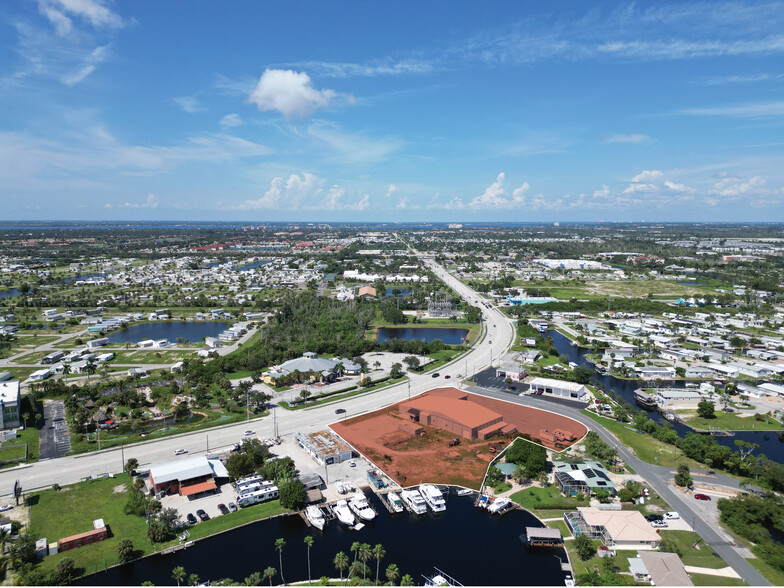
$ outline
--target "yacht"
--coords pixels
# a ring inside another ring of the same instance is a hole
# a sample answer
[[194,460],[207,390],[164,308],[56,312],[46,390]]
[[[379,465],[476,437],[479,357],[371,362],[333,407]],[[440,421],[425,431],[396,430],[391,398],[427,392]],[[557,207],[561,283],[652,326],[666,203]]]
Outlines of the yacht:
[[411,490],[401,490],[401,497],[404,503],[408,505],[414,514],[424,514],[427,510],[427,505],[424,499],[417,489]]
[[353,514],[350,509],[346,500],[340,500],[334,505],[333,510],[334,512],[340,522],[348,526],[353,526],[355,522],[355,518]]
[[419,487],[419,491],[426,502],[434,512],[442,512],[446,510],[446,504],[442,493],[435,485],[429,484],[424,484]]
[[474,491],[468,488],[462,488],[458,490],[457,491],[457,495],[460,496],[466,496],[471,495],[475,492]]
[[363,492],[360,491],[355,494],[352,497],[349,501],[349,506],[359,518],[368,521],[374,519],[376,515],[375,511],[370,506]]
[[386,497],[389,504],[395,513],[399,513],[404,511],[404,507],[401,499],[399,495],[395,492],[389,492]]
[[305,513],[307,518],[311,525],[320,530],[323,530],[326,520],[324,515],[320,508],[313,505],[309,505],[306,509]]
[[497,513],[502,511],[506,509],[512,502],[506,497],[502,497],[497,499],[491,504],[487,508],[488,512],[493,513]]

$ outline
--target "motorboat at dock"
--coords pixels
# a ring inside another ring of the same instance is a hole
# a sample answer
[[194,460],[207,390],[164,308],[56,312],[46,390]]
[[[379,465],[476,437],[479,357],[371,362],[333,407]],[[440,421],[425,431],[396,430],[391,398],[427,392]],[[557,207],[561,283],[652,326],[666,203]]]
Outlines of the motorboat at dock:
[[313,505],[309,505],[306,509],[305,513],[308,520],[312,526],[320,530],[323,530],[326,520],[324,515],[320,508]]
[[387,493],[386,498],[387,502],[395,513],[400,513],[404,511],[404,507],[402,501],[400,497],[396,492],[392,491],[392,492]]
[[435,485],[429,484],[422,484],[419,488],[420,493],[429,507],[435,512],[444,512],[446,509],[446,503],[441,492]]
[[352,496],[348,503],[352,511],[360,518],[367,521],[373,520],[376,516],[375,511],[370,506],[364,493],[360,491]]
[[401,490],[401,497],[403,501],[411,510],[415,514],[423,514],[427,512],[427,505],[423,497],[417,489],[410,490]]
[[501,497],[493,501],[487,508],[488,512],[492,514],[499,513],[503,512],[513,506],[511,500],[505,497]]
[[354,525],[355,521],[354,515],[351,511],[346,500],[340,500],[333,506],[333,511],[337,517],[340,522],[350,527]]

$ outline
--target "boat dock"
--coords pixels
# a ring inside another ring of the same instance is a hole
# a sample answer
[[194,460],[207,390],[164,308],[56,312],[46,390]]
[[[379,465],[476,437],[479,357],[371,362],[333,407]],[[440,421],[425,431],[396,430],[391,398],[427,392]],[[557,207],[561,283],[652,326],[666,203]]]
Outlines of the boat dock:
[[[526,532],[527,542],[529,546],[563,547],[564,541],[559,529],[546,527],[526,527]],[[561,562],[561,570],[571,572],[571,568],[568,562]]]

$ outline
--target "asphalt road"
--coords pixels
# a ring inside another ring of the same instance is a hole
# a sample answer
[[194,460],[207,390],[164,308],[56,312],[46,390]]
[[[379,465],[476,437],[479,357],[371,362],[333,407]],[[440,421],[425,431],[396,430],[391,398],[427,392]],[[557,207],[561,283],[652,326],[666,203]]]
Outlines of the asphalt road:
[[[421,255],[414,251],[433,272],[463,298],[482,309],[484,324],[483,333],[464,356],[438,369],[440,377],[434,378],[429,374],[409,374],[409,380],[398,385],[355,397],[345,402],[337,402],[297,411],[273,409],[273,416],[197,432],[174,436],[131,446],[123,450],[113,449],[40,462],[27,466],[0,471],[0,494],[11,494],[14,480],[19,479],[26,490],[58,483],[62,485],[73,483],[90,475],[121,472],[125,458],[134,457],[144,466],[174,459],[174,450],[182,448],[193,454],[218,451],[231,446],[243,438],[245,429],[252,428],[263,438],[273,436],[273,421],[277,421],[278,435],[283,436],[320,430],[336,420],[370,412],[441,385],[458,385],[458,374],[468,374],[483,370],[498,360],[511,346],[515,339],[515,332],[511,321],[474,291],[448,273],[430,257]],[[616,448],[623,459],[658,493],[689,522],[698,516],[690,503],[674,493],[666,483],[672,476],[671,469],[640,462],[606,430],[574,408],[527,396],[521,397],[497,390],[478,389],[488,396],[548,410],[571,417],[596,431],[607,442]],[[703,538],[743,578],[752,585],[770,585],[765,579],[710,526],[700,518],[696,520],[695,529]],[[336,415],[334,411],[339,407],[347,409],[346,415]]]

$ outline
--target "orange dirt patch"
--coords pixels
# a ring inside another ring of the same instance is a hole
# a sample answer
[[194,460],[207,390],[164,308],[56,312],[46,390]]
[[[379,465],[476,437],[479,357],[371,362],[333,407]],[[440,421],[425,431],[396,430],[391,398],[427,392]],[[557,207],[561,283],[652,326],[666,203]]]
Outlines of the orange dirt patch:
[[515,426],[518,432],[507,435],[494,436],[486,441],[461,438],[459,446],[449,447],[448,442],[456,436],[445,430],[423,425],[423,435],[413,435],[400,429],[399,424],[409,422],[407,417],[399,413],[399,403],[377,411],[331,425],[332,429],[374,463],[399,484],[404,487],[427,482],[460,485],[478,489],[489,463],[499,452],[491,453],[490,446],[504,447],[514,439],[524,433],[538,439],[542,430],[558,429],[570,432],[578,439],[585,435],[587,428],[572,419],[537,409],[500,401],[451,388],[440,388],[424,394],[436,396],[466,395],[470,401],[501,414],[505,422]]

